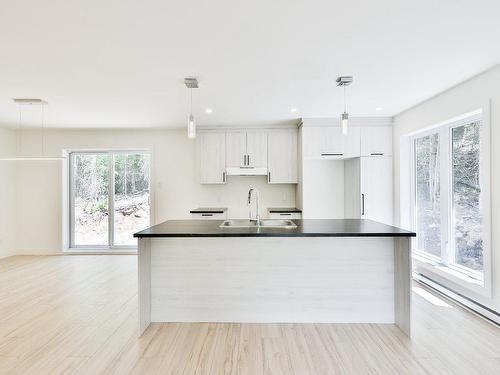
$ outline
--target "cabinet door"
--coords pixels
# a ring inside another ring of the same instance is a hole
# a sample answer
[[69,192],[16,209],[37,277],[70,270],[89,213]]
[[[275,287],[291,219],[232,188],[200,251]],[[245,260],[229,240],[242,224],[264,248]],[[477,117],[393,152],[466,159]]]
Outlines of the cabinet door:
[[373,126],[371,127],[363,127],[361,130],[361,156],[392,156],[392,127],[388,126]]
[[226,164],[227,168],[236,168],[240,167],[245,166],[246,156],[246,132],[242,131],[237,131],[233,132],[226,132]]
[[360,127],[348,127],[348,134],[342,136],[343,138],[344,145],[343,149],[344,157],[347,158],[360,157],[360,143],[361,131]]
[[302,127],[302,137],[304,158],[309,159],[340,159],[344,157],[344,147],[345,141],[343,138],[340,127]]
[[200,183],[205,184],[220,184],[226,182],[225,160],[226,148],[225,133],[221,132],[199,132],[198,138],[198,153],[200,173]]
[[338,125],[334,127],[326,127],[322,128],[323,138],[322,136],[321,153],[322,157],[344,157],[344,150],[345,136],[342,135],[341,129]]
[[254,132],[250,131],[246,133],[246,142],[247,166],[258,168],[267,168],[267,151],[268,147],[267,142],[268,137],[267,132]]
[[323,135],[322,128],[318,127],[301,127],[301,131],[302,135],[301,139],[302,147],[303,158],[308,159],[316,159],[321,158],[321,151],[323,140]]
[[268,183],[297,183],[297,132],[295,129],[288,131],[271,131],[268,135]]
[[361,197],[361,218],[371,219],[386,224],[392,225],[393,217],[392,157],[386,156],[380,157],[360,157],[360,178],[361,182],[360,187]]

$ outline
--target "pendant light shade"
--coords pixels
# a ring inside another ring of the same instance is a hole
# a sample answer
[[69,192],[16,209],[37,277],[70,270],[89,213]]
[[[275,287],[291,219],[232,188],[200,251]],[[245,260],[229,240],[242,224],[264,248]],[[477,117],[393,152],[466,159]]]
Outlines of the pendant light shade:
[[188,133],[188,138],[192,139],[196,138],[196,123],[193,114],[190,114],[188,118],[188,129],[187,127]]
[[346,112],[342,113],[341,122],[341,128],[343,136],[348,134],[348,114],[349,113]]
[[351,84],[353,80],[353,76],[341,76],[337,78],[336,83],[337,81],[337,86],[343,86],[344,92],[344,111],[341,115],[341,128],[343,136],[348,134],[348,121],[349,115],[347,109],[346,88],[347,86]]
[[196,138],[196,122],[195,118],[193,114],[193,100],[192,91],[194,88],[198,88],[198,82],[196,78],[186,78],[185,77],[184,82],[186,86],[190,91],[190,113],[188,117],[187,128],[187,132],[188,138],[192,139]]

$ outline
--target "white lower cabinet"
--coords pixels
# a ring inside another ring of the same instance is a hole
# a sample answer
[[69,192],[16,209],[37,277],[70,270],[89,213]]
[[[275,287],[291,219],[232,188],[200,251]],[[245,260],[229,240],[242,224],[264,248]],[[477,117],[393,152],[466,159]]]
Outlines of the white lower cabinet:
[[302,217],[301,213],[299,212],[276,212],[272,213],[269,213],[269,219],[282,219],[280,220],[287,219],[301,219]]
[[191,215],[192,219],[199,220],[225,220],[227,219],[227,215],[224,211],[224,213],[222,213],[202,212],[204,213],[191,213]]
[[344,170],[344,212],[345,218],[362,218],[374,220],[386,224],[392,225],[393,221],[393,197],[392,174],[392,157],[386,156],[372,156],[351,159],[345,161]]

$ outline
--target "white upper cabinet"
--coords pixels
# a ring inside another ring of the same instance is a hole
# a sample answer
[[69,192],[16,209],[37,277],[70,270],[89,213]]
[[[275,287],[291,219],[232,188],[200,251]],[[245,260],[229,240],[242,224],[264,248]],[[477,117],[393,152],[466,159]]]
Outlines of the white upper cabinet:
[[257,131],[229,131],[226,138],[227,142],[226,163],[227,168],[232,168],[249,169],[258,168],[267,169],[267,132]]
[[340,159],[360,156],[360,131],[359,127],[350,127],[346,136],[342,134],[340,126],[307,126],[302,128],[302,134],[303,154],[304,158],[313,159]]
[[200,183],[205,184],[221,184],[226,183],[227,179],[226,174],[226,134],[223,132],[199,132],[197,137],[198,147],[198,154],[200,173]]
[[227,146],[226,155],[226,164],[227,168],[237,168],[246,166],[246,131],[232,131],[226,133],[226,142]]
[[268,183],[297,183],[297,130],[292,128],[291,130],[279,131],[270,131],[268,135]]
[[344,150],[344,158],[360,157],[360,141],[361,127],[348,127],[348,134],[342,138],[344,147],[343,152]]
[[371,126],[366,127],[361,127],[361,156],[392,156],[392,127],[388,126]]
[[258,132],[248,131],[246,134],[246,142],[247,166],[257,168],[267,168],[268,150],[268,136],[267,132]]

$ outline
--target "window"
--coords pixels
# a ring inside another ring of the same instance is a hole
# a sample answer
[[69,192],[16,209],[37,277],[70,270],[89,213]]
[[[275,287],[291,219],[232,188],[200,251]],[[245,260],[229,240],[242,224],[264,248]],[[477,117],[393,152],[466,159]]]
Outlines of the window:
[[483,251],[482,228],[480,173],[480,121],[475,121],[452,129],[452,163],[452,202],[454,263],[480,272],[483,268]]
[[440,169],[439,146],[439,134],[432,134],[430,135],[415,139],[415,160],[416,192],[416,215],[417,221],[416,225],[419,235],[417,238],[417,249],[424,251],[434,256],[441,257],[441,219],[440,196]]
[[149,154],[142,152],[71,152],[70,157],[70,166],[69,170],[70,182],[70,248],[108,248],[135,247],[136,242],[132,234],[149,226],[150,220],[149,194],[150,190],[150,159]]
[[481,146],[481,134],[482,124],[481,115],[477,114],[454,122],[448,123],[440,127],[413,137],[413,223],[417,236],[414,246],[416,253],[440,264],[481,279],[484,269],[484,259],[483,202],[481,183],[483,174]]

